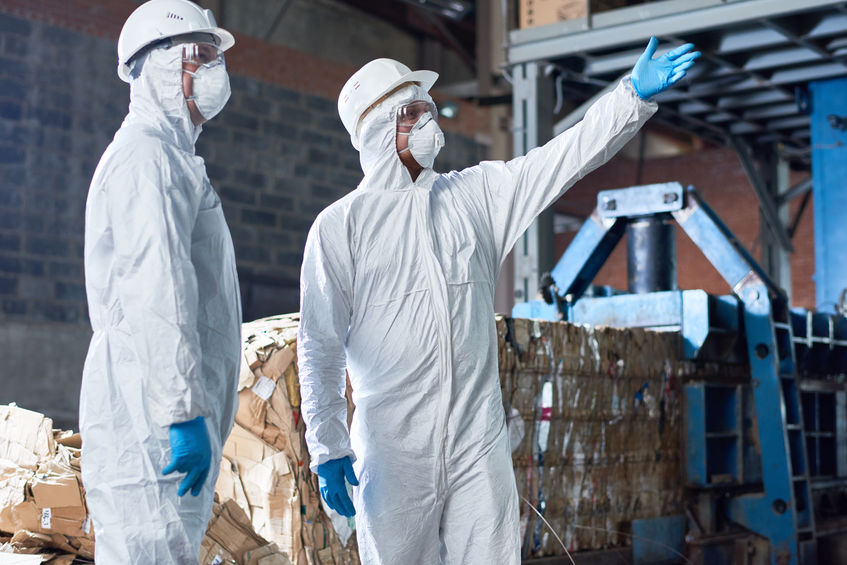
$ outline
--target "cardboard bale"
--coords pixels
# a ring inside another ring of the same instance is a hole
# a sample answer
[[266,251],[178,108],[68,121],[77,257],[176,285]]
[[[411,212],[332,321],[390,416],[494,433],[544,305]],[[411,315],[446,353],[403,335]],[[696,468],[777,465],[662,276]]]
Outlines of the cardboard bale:
[[[254,530],[276,544],[281,552],[293,563],[358,563],[355,547],[355,540],[343,547],[331,526],[319,503],[316,480],[309,469],[309,459],[304,437],[305,429],[299,413],[300,402],[299,381],[296,365],[296,340],[299,316],[295,314],[268,318],[245,324],[242,331],[244,359],[239,376],[239,402],[235,426],[224,448],[224,462],[215,491],[222,499],[236,500],[250,517]],[[320,524],[321,534],[319,547],[311,546],[313,524]]]
[[[678,393],[680,379],[670,378],[676,360],[678,336],[639,329],[619,329],[515,319],[497,326],[501,356],[511,364],[501,371],[502,393],[507,410],[516,409],[530,438],[515,445],[513,463],[519,494],[537,507],[540,489],[545,501],[545,518],[573,551],[593,550],[630,543],[618,532],[627,532],[633,519],[659,516],[682,511]],[[563,554],[560,546],[527,503],[521,502],[521,526],[532,557]],[[538,426],[541,421],[540,395],[546,381],[550,383],[552,398],[548,413],[549,431],[543,463],[539,464]]]
[[300,524],[300,498],[297,489],[297,478],[292,468],[292,464],[286,452],[278,451],[236,424],[224,448],[225,458],[215,491],[222,500],[235,500],[250,518],[253,527],[257,533],[276,543],[282,552],[290,557],[297,554],[301,543],[299,534]]

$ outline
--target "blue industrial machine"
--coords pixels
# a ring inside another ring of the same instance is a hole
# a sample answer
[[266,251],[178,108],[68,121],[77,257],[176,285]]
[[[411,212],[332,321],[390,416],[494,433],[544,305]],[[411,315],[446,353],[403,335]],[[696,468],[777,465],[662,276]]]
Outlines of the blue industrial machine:
[[[600,192],[597,207],[539,290],[545,299],[516,304],[513,316],[622,327],[643,327],[679,331],[683,345],[682,356],[699,364],[724,363],[747,367],[735,377],[694,376],[684,382],[684,412],[687,513],[696,562],[712,565],[770,562],[775,565],[804,565],[845,563],[838,534],[847,530],[847,388],[843,382],[847,367],[847,317],[790,309],[785,293],[777,287],[693,188],[684,189],[676,182]],[[719,297],[700,290],[677,290],[674,222],[680,226],[729,284],[733,294]],[[627,242],[629,293],[590,297],[594,277],[625,233]]]

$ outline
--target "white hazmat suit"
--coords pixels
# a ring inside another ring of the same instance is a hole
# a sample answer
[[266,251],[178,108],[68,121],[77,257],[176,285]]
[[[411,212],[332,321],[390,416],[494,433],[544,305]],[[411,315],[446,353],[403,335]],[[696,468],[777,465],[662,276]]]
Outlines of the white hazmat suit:
[[[353,489],[359,550],[364,564],[518,564],[520,560],[519,508],[500,388],[494,309],[495,286],[504,258],[535,217],[582,177],[606,161],[630,139],[658,107],[637,97],[628,76],[610,93],[598,100],[580,123],[539,148],[508,162],[488,162],[444,175],[425,168],[414,183],[395,151],[396,110],[410,101],[431,99],[424,90],[413,85],[396,92],[366,115],[360,127],[360,158],[365,177],[357,189],[321,212],[307,239],[301,278],[301,320],[298,350],[303,410],[312,469],[327,461],[351,455],[360,486]],[[346,423],[345,366],[349,371],[356,409],[349,435]]]
[[[228,436],[234,419],[240,347],[241,306],[233,247],[219,199],[208,181],[203,160],[193,152],[200,129],[192,124],[182,90],[182,45],[150,52],[139,77],[132,82],[129,113],[102,158],[91,182],[86,209],[85,254],[86,285],[93,335],[83,373],[80,413],[83,479],[96,537],[97,565],[195,564],[210,515],[223,440]],[[199,496],[176,496],[182,473],[162,476],[162,470],[170,460],[169,425],[204,416],[212,451],[212,468]]]

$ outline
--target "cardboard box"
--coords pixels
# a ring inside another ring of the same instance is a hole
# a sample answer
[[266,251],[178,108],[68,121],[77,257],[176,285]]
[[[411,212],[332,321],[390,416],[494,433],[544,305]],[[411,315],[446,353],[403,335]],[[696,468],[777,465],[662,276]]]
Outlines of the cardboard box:
[[36,476],[31,482],[31,489],[36,505],[42,508],[51,507],[70,507],[81,508],[84,514],[84,504],[81,491],[81,487],[75,475],[67,475],[63,476]]
[[589,0],[520,0],[519,7],[519,25],[521,29],[554,23],[560,21],[587,17]]
[[520,0],[519,7],[519,25],[520,29],[555,23],[561,21],[587,17],[591,15],[633,4],[643,3],[636,0]]

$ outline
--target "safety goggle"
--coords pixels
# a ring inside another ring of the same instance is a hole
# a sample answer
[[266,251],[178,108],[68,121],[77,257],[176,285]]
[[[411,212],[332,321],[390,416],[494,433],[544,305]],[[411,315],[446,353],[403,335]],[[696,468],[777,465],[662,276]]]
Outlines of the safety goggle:
[[399,108],[397,112],[397,126],[413,126],[424,114],[429,113],[436,122],[438,119],[438,113],[434,104],[428,101],[415,101]]
[[188,43],[183,45],[183,62],[189,63],[197,66],[210,68],[219,65],[225,65],[225,60],[223,51],[216,46],[208,43]]

